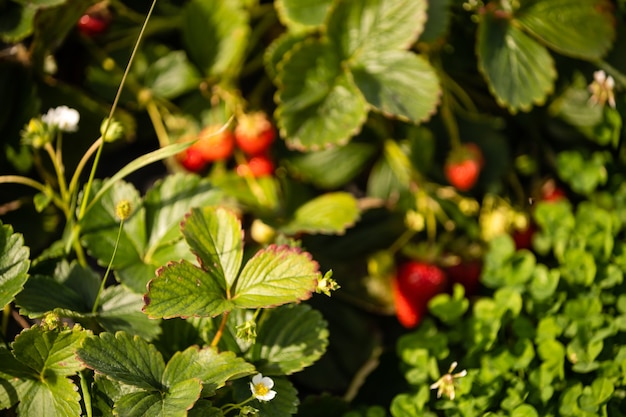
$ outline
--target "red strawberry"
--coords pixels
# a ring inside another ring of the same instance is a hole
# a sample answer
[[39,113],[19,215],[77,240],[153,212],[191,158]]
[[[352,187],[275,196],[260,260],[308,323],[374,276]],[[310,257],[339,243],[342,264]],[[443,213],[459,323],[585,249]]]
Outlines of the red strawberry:
[[530,249],[532,246],[532,240],[533,236],[537,229],[537,227],[534,223],[530,223],[526,228],[521,230],[517,229],[514,231],[512,236],[517,250],[524,249]]
[[457,149],[451,152],[446,161],[444,168],[445,175],[450,184],[461,191],[468,191],[474,186],[480,174],[484,161],[479,147],[472,143],[468,143],[461,146]]
[[206,162],[197,148],[192,145],[184,151],[177,155],[179,162],[189,171],[194,172],[198,172],[203,170],[206,166]]
[[95,4],[86,10],[77,23],[77,28],[81,34],[87,37],[92,37],[97,36],[105,32],[110,25],[112,18],[111,13],[106,2],[100,2]]
[[567,197],[565,191],[556,184],[554,180],[550,179],[544,183],[541,187],[541,197],[542,201],[553,202],[558,201]]
[[260,155],[252,156],[246,163],[240,164],[236,167],[237,174],[241,176],[245,176],[249,174],[255,177],[260,177],[265,176],[272,175],[274,171],[274,164],[270,158],[266,155],[262,154]]
[[257,155],[266,152],[275,138],[275,131],[271,123],[264,112],[260,111],[242,115],[239,119],[234,132],[237,145],[243,152],[249,155]]
[[464,261],[446,268],[446,274],[452,283],[459,283],[465,287],[465,291],[468,296],[476,294],[480,284],[480,277],[482,270],[482,262],[478,259],[474,260]]
[[234,139],[232,133],[226,129],[222,130],[222,125],[211,125],[201,130],[198,137],[198,142],[192,146],[197,147],[206,162],[210,162],[227,159],[232,155],[234,148]]
[[394,293],[396,309],[396,314],[401,324],[408,328],[415,327],[427,311],[427,307],[428,301],[438,294],[444,291],[446,287],[447,281],[446,275],[438,266],[421,262],[413,261],[408,261],[399,266],[395,278],[392,282],[392,286]]

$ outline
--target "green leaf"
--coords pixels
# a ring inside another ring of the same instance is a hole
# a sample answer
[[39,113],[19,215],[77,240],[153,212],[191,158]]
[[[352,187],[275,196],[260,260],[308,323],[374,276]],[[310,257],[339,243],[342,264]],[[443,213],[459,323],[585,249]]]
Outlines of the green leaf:
[[317,150],[335,145],[346,144],[354,134],[358,133],[367,116],[367,104],[349,74],[342,70],[339,55],[331,43],[319,41],[302,42],[282,63],[277,81],[279,86],[277,97],[278,106],[275,115],[280,132],[289,147],[300,150]]
[[255,308],[275,306],[292,302],[296,302],[310,298],[321,276],[317,262],[313,261],[310,254],[299,249],[286,246],[271,245],[256,253],[245,265],[237,281],[233,301],[240,308]]
[[453,288],[453,293],[451,297],[449,294],[438,294],[429,301],[428,306],[430,312],[445,323],[450,324],[457,322],[469,308],[469,300],[465,296],[465,291],[463,286],[459,284],[455,284]]
[[343,58],[359,59],[366,56],[377,55],[385,51],[409,48],[417,39],[424,28],[426,17],[427,2],[422,0],[355,0],[337,2],[337,6],[331,12],[327,26],[328,37],[332,43],[340,47]]
[[24,246],[24,241],[22,235],[14,233],[11,225],[3,225],[0,220],[0,304],[3,308],[14,299],[15,295],[21,291],[28,278],[28,272],[30,265],[30,252],[29,248]]
[[554,67],[554,62],[546,48],[525,34],[509,20],[496,18],[492,13],[485,13],[480,21],[478,31],[477,49],[479,69],[486,79],[490,91],[494,96],[499,105],[506,107],[513,114],[520,110],[529,111],[534,104],[543,104],[553,89],[557,73]]
[[282,306],[276,309],[265,311],[260,319],[255,343],[247,353],[246,358],[257,365],[258,371],[265,375],[288,375],[299,371],[317,361],[324,353],[328,344],[328,335],[327,324],[320,313],[306,304]]
[[562,54],[577,58],[589,60],[599,59],[609,51],[615,37],[615,16],[612,2],[605,0],[537,0],[529,2],[522,3],[522,7],[515,13],[515,20],[520,23],[522,28],[552,49]]
[[[11,378],[11,383],[19,397],[20,402],[17,409],[20,415],[43,415],[58,416],[79,415],[81,408],[79,403],[80,397],[74,384],[68,377],[84,367],[75,357],[75,351],[87,334],[77,327],[65,330],[47,330],[37,325],[18,334],[13,344],[15,358],[19,362],[3,357],[0,373],[6,372],[18,378]],[[29,375],[24,372],[24,367],[31,368]]]
[[343,146],[330,148],[316,152],[310,152],[292,155],[285,162],[290,171],[298,178],[304,181],[309,182],[320,188],[329,189],[336,189],[346,184],[362,171],[364,167],[376,151],[376,147],[370,143],[351,142]]
[[39,326],[34,326],[29,329],[25,330],[18,335],[12,345],[16,359],[29,367],[42,376],[42,380],[47,380],[46,374],[51,378],[55,377],[72,375],[84,367],[75,357],[75,351],[85,337],[86,333],[78,328],[71,330],[46,330]]
[[199,380],[189,379],[170,386],[166,392],[154,391],[139,391],[122,396],[115,404],[114,411],[116,415],[132,417],[186,417],[188,409],[191,409],[199,397],[202,388]]
[[615,390],[615,385],[607,378],[602,377],[594,379],[589,390],[589,387],[585,387],[579,400],[579,404],[582,409],[588,411],[596,411],[597,408],[611,399]]
[[32,34],[34,18],[37,11],[37,8],[29,6],[22,6],[14,2],[7,2],[3,7],[2,13],[0,15],[0,40],[9,44],[16,43]]
[[200,0],[194,0],[187,3],[183,11],[182,38],[186,50],[192,59],[206,75],[214,75],[235,76],[241,65],[245,55],[248,39],[250,35],[249,18],[247,12],[239,6],[239,2],[227,0],[206,1]]
[[123,285],[107,287],[102,293],[99,306],[96,315],[96,319],[102,328],[111,333],[119,331],[125,331],[130,334],[138,336],[150,341],[160,334],[161,330],[159,321],[151,319],[141,311],[144,304],[143,297],[139,294],[133,292]]
[[522,404],[513,409],[511,413],[511,417],[538,417],[539,415],[537,411],[532,405],[526,404]]
[[572,285],[576,285],[591,286],[595,280],[597,268],[593,255],[581,249],[570,249],[565,252],[564,258],[560,268],[561,273],[564,279]]
[[82,347],[78,349],[77,354],[80,360],[88,367],[108,377],[123,383],[147,390],[162,390],[161,377],[165,368],[165,364],[161,355],[154,346],[137,336],[133,337],[126,333],[121,331],[114,334],[104,332],[97,336],[90,337],[85,340]]
[[25,416],[47,416],[56,417],[79,416],[81,413],[81,407],[79,402],[81,398],[78,392],[78,388],[69,378],[61,377],[51,378],[45,382],[30,380],[26,383],[27,389],[23,395],[17,409],[18,415]]
[[287,246],[271,246],[261,250],[247,262],[237,277],[242,255],[242,235],[239,222],[234,214],[220,208],[208,207],[203,210],[195,208],[187,218],[183,230],[186,239],[197,254],[202,266],[198,267],[186,261],[171,263],[159,269],[157,276],[149,284],[144,311],[152,317],[203,316],[215,316],[235,308],[256,308],[273,306],[309,298],[321,276],[316,262],[312,261],[310,254]]
[[240,269],[243,257],[243,234],[241,224],[236,215],[231,211],[217,207],[206,207],[202,209],[194,208],[186,217],[182,227],[182,231],[185,239],[192,251],[198,258],[201,268],[208,272],[219,280],[221,285],[227,292],[231,291]]
[[377,110],[387,116],[397,117],[402,120],[418,123],[427,119],[434,113],[439,100],[440,90],[439,81],[435,71],[426,59],[411,52],[391,50],[369,55],[367,60],[357,60],[351,67],[354,81],[369,104]]
[[157,277],[151,280],[148,285],[148,292],[144,299],[145,303],[144,312],[153,318],[165,318],[199,316],[216,316],[226,311],[230,311],[234,307],[234,303],[228,298],[222,277],[213,275],[185,261],[170,263],[157,271]]
[[539,264],[535,269],[530,285],[529,291],[533,298],[538,301],[544,301],[553,296],[558,286],[560,279],[560,274],[558,269],[548,269],[545,265]]
[[354,225],[359,218],[360,212],[356,199],[350,194],[346,192],[335,192],[333,193],[327,193],[312,199],[296,209],[291,220],[285,225],[280,226],[279,230],[286,234],[295,234],[301,232],[309,233],[334,234],[344,234],[346,229]]
[[452,15],[450,11],[451,4],[451,0],[441,0],[434,2],[428,2],[427,15],[427,20],[423,32],[419,38],[419,42],[435,42],[446,34],[449,28]]
[[278,67],[280,63],[290,51],[298,44],[305,40],[307,36],[306,33],[301,33],[295,34],[291,32],[285,32],[275,39],[272,42],[266,49],[264,55],[264,65],[267,73],[273,81],[276,81],[279,71]]
[[575,192],[585,195],[592,193],[598,186],[603,185],[607,182],[608,178],[607,168],[605,167],[608,157],[604,152],[594,152],[591,156],[582,154],[580,151],[561,151],[557,156],[556,164],[559,177],[569,184]]
[[185,51],[172,51],[150,65],[146,71],[144,81],[146,85],[156,96],[168,99],[173,99],[196,88],[201,80],[201,76],[194,66],[188,61]]
[[167,386],[172,386],[186,380],[193,379],[201,381],[203,386],[203,397],[214,395],[216,390],[224,386],[227,381],[240,378],[244,376],[252,374],[255,370],[254,366],[238,357],[232,352],[226,352],[218,353],[217,349],[213,348],[206,348],[200,349],[196,346],[192,346],[182,352],[178,352],[174,354],[167,364],[163,376],[163,383]]
[[292,32],[299,32],[308,31],[320,26],[324,23],[327,14],[330,7],[333,2],[332,0],[318,0],[314,1],[306,0],[276,0],[274,4],[281,22],[285,26]]

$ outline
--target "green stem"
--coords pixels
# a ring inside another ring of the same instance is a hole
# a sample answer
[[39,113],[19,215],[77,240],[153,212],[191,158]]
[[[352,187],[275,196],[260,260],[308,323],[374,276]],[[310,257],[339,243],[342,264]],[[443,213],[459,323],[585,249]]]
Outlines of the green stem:
[[[51,160],[57,177],[57,181],[59,186],[59,192],[65,206],[69,208],[69,196],[67,187],[65,179],[65,173],[64,167],[60,158],[60,154],[58,150],[56,152],[50,143],[45,143],[44,148],[48,154]],[[70,213],[66,211],[66,217],[69,217]]]
[[245,405],[255,399],[254,394],[247,399],[243,401],[240,403],[235,404],[231,403],[226,404],[221,407],[222,413],[225,415],[229,412],[236,409],[240,409]]
[[84,168],[88,161],[91,157],[97,150],[101,146],[103,141],[102,136],[95,141],[85,153],[82,157],[75,169],[75,171],[71,179],[68,189],[70,194],[73,195],[76,190],[80,176]]
[[[154,129],[161,148],[162,148],[170,144],[170,139],[165,126],[160,112],[154,100],[150,99],[146,104],[146,109],[152,123]],[[173,160],[172,157],[168,157],[163,161],[170,172],[175,172],[180,169]]]
[[80,381],[81,389],[87,417],[92,417],[93,415],[91,397],[89,386],[87,379],[87,376],[85,370],[81,370],[80,373]]
[[[137,40],[135,44],[122,78],[108,116],[102,137],[106,137],[107,132],[121,96],[121,93],[131,68],[132,63],[139,48],[139,46],[147,25],[153,12],[157,0],[153,0],[150,8],[147,14]],[[78,216],[78,221],[84,216],[92,185],[95,178],[95,174],[103,148],[104,141],[102,141],[97,151],[96,155],[85,190],[85,194],[82,200],[80,210]]]
[[114,260],[119,244],[119,242],[123,228],[124,220],[121,220],[117,235],[115,244],[112,255],[103,278],[91,311],[94,315],[97,311],[101,295],[103,291]]
[[[4,176],[0,176],[0,184],[7,183],[20,184],[28,186],[37,190],[45,194],[49,193],[46,185],[27,177],[15,175],[6,175]],[[67,208],[64,203],[57,195],[53,194],[52,199],[53,204],[65,213],[67,212]]]

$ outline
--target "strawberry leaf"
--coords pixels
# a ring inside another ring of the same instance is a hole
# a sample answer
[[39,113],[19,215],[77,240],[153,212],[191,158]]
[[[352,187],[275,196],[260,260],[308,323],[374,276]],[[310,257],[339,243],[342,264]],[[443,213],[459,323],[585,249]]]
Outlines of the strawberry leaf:
[[289,305],[265,312],[258,328],[255,343],[246,354],[246,358],[257,365],[260,373],[270,375],[288,375],[299,371],[317,361],[324,353],[328,344],[328,335],[327,324],[319,312],[304,304],[298,305]]
[[224,386],[227,381],[249,375],[255,372],[254,366],[238,357],[232,352],[226,352],[218,353],[217,349],[213,348],[209,348],[199,349],[198,347],[192,346],[181,352],[175,353],[167,364],[163,376],[163,381],[166,386],[171,386],[190,379],[196,379],[201,381],[203,385],[203,397],[214,395],[216,390]]
[[562,54],[577,58],[592,60],[599,59],[609,51],[615,37],[615,17],[612,2],[605,0],[540,0],[524,3],[515,15],[515,20],[520,23],[522,28],[527,31],[550,48]]
[[367,104],[349,74],[342,69],[338,53],[331,43],[319,41],[307,41],[296,45],[287,55],[279,67],[276,117],[278,126],[289,147],[301,150],[315,150],[347,143],[353,135],[359,131],[367,116]]
[[310,200],[296,209],[291,220],[287,224],[280,227],[280,231],[287,234],[295,234],[299,232],[329,234],[341,234],[345,233],[346,228],[353,226],[359,217],[360,213],[356,199],[351,194],[344,192],[334,192],[325,194]]
[[22,289],[28,278],[28,270],[30,265],[29,256],[30,253],[29,248],[24,246],[23,236],[13,233],[13,228],[9,225],[3,225],[0,220],[0,305],[3,307],[10,303],[13,299]]
[[318,264],[312,259],[310,254],[299,249],[286,246],[271,245],[257,252],[246,264],[240,274],[233,299],[234,303],[240,308],[252,308],[269,307],[302,300],[310,298],[311,294],[315,289],[318,281],[321,277]]
[[200,267],[185,261],[170,263],[159,270],[156,278],[150,282],[146,296],[144,311],[152,317],[215,316],[235,308],[256,308],[273,306],[309,298],[320,276],[317,263],[312,260],[309,254],[287,246],[271,246],[260,251],[248,261],[239,274],[239,268],[243,251],[241,226],[234,213],[220,208],[208,207],[204,209],[192,209],[183,226],[183,232],[186,240],[199,257]]
[[506,107],[513,114],[520,110],[529,111],[534,104],[543,104],[549,93],[553,90],[556,73],[553,60],[546,48],[527,35],[514,25],[510,20],[497,18],[491,13],[485,13],[480,21],[478,31],[477,52],[479,60],[479,69],[485,77],[489,88],[499,105]]
[[78,349],[77,354],[80,360],[88,367],[113,379],[123,383],[147,390],[162,390],[161,377],[165,368],[165,364],[162,355],[154,346],[137,336],[131,336],[124,332],[118,332],[114,335],[106,331],[97,336],[89,337],[84,342],[82,347]]
[[275,6],[281,23],[287,27],[292,32],[300,32],[315,29],[323,24],[329,9],[333,1],[331,0],[319,0],[315,1],[301,0],[275,0]]
[[224,0],[208,2],[200,0],[194,0],[187,3],[183,11],[182,38],[191,59],[208,75],[236,75],[228,73],[242,67],[241,63],[245,55],[250,29],[248,22],[249,18],[247,12],[240,7],[239,2]]
[[369,55],[367,60],[357,60],[351,69],[356,84],[365,98],[374,108],[387,116],[396,117],[402,120],[418,123],[427,119],[434,113],[440,94],[439,82],[436,73],[429,63],[422,57],[410,52],[392,50],[373,55]]
[[337,2],[337,6],[332,10],[328,24],[328,35],[332,43],[339,46],[343,58],[362,59],[363,57],[376,56],[385,51],[409,48],[417,39],[423,30],[426,19],[427,2],[423,0],[355,0]]
[[187,410],[191,409],[199,397],[202,388],[199,380],[189,379],[170,386],[166,392],[154,391],[139,391],[122,396],[115,404],[114,411],[116,415],[132,417],[183,417],[187,416]]

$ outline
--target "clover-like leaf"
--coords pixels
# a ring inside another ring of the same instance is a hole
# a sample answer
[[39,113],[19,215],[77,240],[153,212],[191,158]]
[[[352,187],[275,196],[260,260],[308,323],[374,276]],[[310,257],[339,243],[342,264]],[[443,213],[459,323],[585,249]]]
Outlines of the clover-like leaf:
[[323,41],[308,41],[296,45],[281,64],[277,81],[279,88],[276,98],[278,104],[276,112],[277,125],[288,146],[301,150],[318,150],[334,145],[346,144],[354,134],[358,133],[367,116],[367,105],[365,100],[349,74],[341,68],[341,58],[333,45]]
[[264,375],[289,375],[311,365],[323,355],[328,344],[328,335],[327,324],[319,312],[306,305],[288,305],[265,312],[258,327],[256,341],[246,354],[246,358],[257,365],[257,369]]
[[0,220],[0,305],[3,307],[12,301],[16,294],[21,291],[28,278],[28,271],[30,264],[29,257],[30,253],[29,248],[24,246],[23,236],[13,233],[13,228],[9,225],[3,225]]
[[590,60],[599,59],[610,50],[615,34],[615,15],[613,11],[614,5],[609,0],[538,0],[530,2],[523,2],[521,7],[515,14],[515,20],[527,31],[550,48],[562,54],[577,58]]
[[347,228],[353,226],[360,216],[360,211],[357,200],[351,194],[344,192],[333,192],[324,194],[310,200],[296,209],[291,220],[286,224],[279,227],[280,231],[287,234],[294,234],[300,232],[315,234],[344,234]]
[[440,90],[438,78],[432,66],[423,58],[411,52],[396,50],[390,50],[374,55],[369,55],[367,60],[358,60],[352,65],[351,70],[356,84],[369,104],[385,115],[416,123],[426,120],[432,115],[439,100]]
[[358,58],[362,56],[378,55],[384,51],[400,49],[406,49],[414,43],[424,28],[426,17],[427,2],[423,0],[351,0],[349,1],[339,1],[330,14],[327,26],[328,35],[332,43],[340,47],[343,58]]
[[478,30],[477,49],[479,69],[486,79],[490,91],[500,106],[507,107],[512,114],[520,110],[529,111],[534,104],[543,104],[548,94],[552,92],[557,74],[554,65],[554,61],[545,47],[527,35],[509,20],[496,18],[493,13],[485,13],[480,21]]

